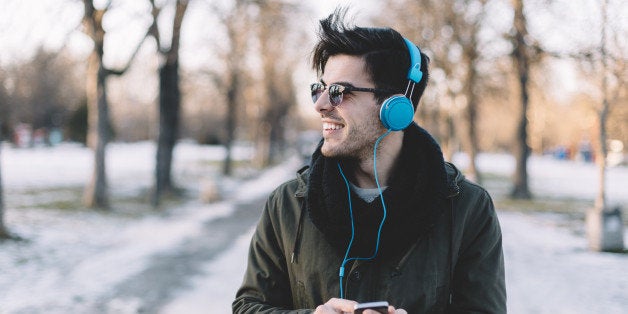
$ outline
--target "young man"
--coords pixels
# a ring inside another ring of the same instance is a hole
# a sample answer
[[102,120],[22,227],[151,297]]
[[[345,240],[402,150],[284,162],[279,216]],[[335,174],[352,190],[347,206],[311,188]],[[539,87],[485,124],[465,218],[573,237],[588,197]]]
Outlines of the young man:
[[426,131],[411,121],[428,79],[428,58],[393,29],[347,27],[343,22],[345,10],[338,10],[321,22],[320,38],[312,56],[321,80],[311,86],[315,108],[320,115],[323,129],[323,139],[314,153],[309,167],[299,171],[297,178],[278,187],[269,197],[251,243],[247,272],[233,304],[233,313],[353,313],[357,302],[388,301],[388,313],[506,313],[503,256],[499,223],[490,197],[484,189],[467,181],[453,165],[444,162],[440,147]]

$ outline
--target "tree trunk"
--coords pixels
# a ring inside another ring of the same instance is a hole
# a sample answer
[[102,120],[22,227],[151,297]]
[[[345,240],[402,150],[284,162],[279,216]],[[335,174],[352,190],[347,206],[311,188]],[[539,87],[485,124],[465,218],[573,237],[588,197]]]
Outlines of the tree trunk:
[[445,131],[442,132],[443,136],[444,156],[446,161],[453,162],[454,156],[458,149],[457,137],[457,133],[454,120],[451,113],[442,114],[441,123],[443,123]]
[[235,140],[237,123],[238,101],[240,78],[240,73],[235,69],[231,74],[231,81],[227,93],[227,106],[226,129],[226,133],[224,142],[225,152],[225,157],[223,165],[223,174],[230,177],[233,173],[233,168],[232,147]]
[[3,197],[3,190],[1,172],[1,168],[0,171],[0,239],[5,239],[10,238],[10,235],[5,225],[4,218],[4,213],[5,209]]
[[[285,98],[286,96],[278,91],[277,83],[275,82],[266,87],[268,91],[268,99],[270,99],[268,107],[264,109],[265,111],[263,118],[259,123],[257,138],[257,145],[260,150],[255,153],[258,155],[258,166],[262,168],[270,166],[279,160],[285,148],[285,129],[284,120],[287,115],[290,104]],[[275,76],[274,80],[278,80]]]
[[285,150],[286,143],[285,142],[285,125],[284,121],[287,115],[287,109],[285,105],[280,107],[280,112],[276,112],[271,120],[272,127],[269,135],[270,143],[270,149],[268,157],[268,166],[273,165],[281,159]]
[[106,69],[103,63],[104,55],[104,41],[106,32],[103,26],[103,18],[113,2],[109,1],[103,9],[95,9],[92,0],[83,0],[84,7],[83,26],[87,35],[92,39],[94,45],[88,64],[86,84],[86,89],[88,108],[88,146],[94,150],[94,170],[91,179],[84,192],[84,202],[87,207],[105,209],[109,207],[109,201],[106,174],[106,149],[112,130],[109,115],[106,81],[109,75],[122,75],[130,66],[147,35],[138,44],[124,69],[118,70]]
[[267,120],[270,127],[268,134],[269,149],[267,150],[266,166],[272,165],[280,159],[285,147],[285,129],[284,120],[287,115],[287,105],[280,99],[278,99],[277,107],[273,108],[269,113]]
[[469,167],[467,171],[469,179],[481,185],[481,176],[477,168],[478,143],[477,132],[477,116],[478,98],[475,91],[475,86],[477,83],[477,73],[475,67],[477,56],[475,53],[476,47],[475,43],[468,53],[469,62],[467,63],[468,68],[466,88],[465,94],[467,98],[466,117],[468,125],[467,126],[467,148],[469,156]]
[[602,33],[600,49],[600,58],[602,62],[602,67],[601,71],[602,77],[601,85],[602,97],[602,102],[597,110],[599,119],[596,162],[598,166],[598,191],[594,207],[587,212],[586,219],[586,230],[590,249],[597,251],[624,252],[624,231],[621,212],[621,207],[610,208],[606,201],[606,170],[608,150],[607,143],[607,133],[606,129],[608,117],[611,105],[611,99],[609,89],[609,61],[610,57],[607,50],[608,10],[608,0],[601,1],[602,21]]
[[174,187],[172,181],[171,175],[173,154],[174,147],[178,136],[178,131],[180,112],[180,95],[178,65],[178,61],[171,63],[166,62],[160,69],[159,122],[159,128],[158,143],[156,159],[155,178],[156,178],[154,195],[153,196],[153,205],[158,206],[160,197],[163,193],[172,192]]
[[256,129],[256,136],[255,167],[261,169],[265,167],[270,164],[269,160],[271,155],[270,151],[272,150],[271,145],[271,138],[270,134],[271,130],[271,126],[269,122],[264,119],[259,121]]
[[103,64],[105,31],[102,24],[103,17],[107,9],[96,10],[91,0],[83,0],[85,9],[83,22],[88,34],[94,42],[94,47],[88,62],[86,85],[86,91],[88,110],[88,131],[87,140],[88,146],[94,150],[94,161],[92,177],[84,192],[84,202],[87,207],[94,208],[108,208],[109,204],[106,177],[105,153],[110,130],[106,85],[106,81],[108,73]]
[[514,16],[515,38],[515,46],[513,54],[519,81],[520,93],[521,109],[517,131],[514,153],[516,160],[516,167],[513,179],[513,189],[511,193],[511,197],[517,199],[529,199],[532,197],[529,190],[528,179],[527,163],[530,152],[528,144],[528,134],[527,132],[528,120],[527,116],[529,103],[528,86],[529,73],[530,69],[530,58],[528,54],[525,39],[528,33],[524,11],[523,0],[514,0],[514,6],[515,12]]
[[598,113],[599,124],[598,129],[598,153],[596,158],[596,162],[598,166],[598,191],[595,202],[595,208],[599,210],[604,210],[607,208],[606,199],[606,168],[608,151],[607,142],[607,135],[606,126],[608,118],[609,108],[609,104],[606,95],[604,95],[603,103]]
[[153,21],[148,33],[155,38],[159,52],[165,59],[159,70],[160,85],[159,94],[159,131],[157,145],[155,172],[155,181],[152,202],[153,206],[158,206],[162,195],[167,192],[173,192],[175,188],[172,179],[172,171],[173,151],[177,140],[180,117],[181,97],[179,79],[179,52],[181,27],[189,2],[185,0],[177,0],[175,8],[175,14],[172,26],[172,38],[169,50],[161,50],[161,38],[157,23],[161,9],[156,7],[155,2],[151,0]]
[[453,162],[454,155],[460,148],[459,137],[456,126],[457,111],[454,106],[455,100],[455,94],[451,92],[448,92],[441,97],[441,102],[438,106],[439,109],[437,125],[440,135],[440,140],[444,158],[446,161]]
[[596,209],[601,210],[607,209],[606,198],[606,165],[608,152],[607,141],[607,133],[606,129],[609,111],[610,109],[608,85],[608,72],[609,68],[608,63],[607,42],[607,32],[606,34],[608,20],[607,7],[608,1],[602,1],[602,34],[600,50],[602,65],[602,80],[601,84],[602,94],[602,103],[598,110],[598,117],[599,121],[598,130],[598,152],[596,162],[598,166],[598,191],[595,203]]
[[[3,199],[4,194],[2,177],[1,172],[1,162],[0,164],[0,239],[7,239],[11,237],[5,225],[4,216],[5,207],[4,202],[4,197]],[[2,124],[0,120],[0,158],[2,155],[1,156],[2,143]]]
[[106,147],[109,141],[110,127],[107,96],[106,85],[107,73],[102,64],[102,60],[94,53],[90,59],[88,73],[88,84],[87,88],[88,106],[89,107],[88,114],[89,127],[88,134],[88,144],[94,151],[94,170],[90,181],[85,191],[84,198],[85,205],[91,208],[99,208],[106,209],[109,205],[106,174]]

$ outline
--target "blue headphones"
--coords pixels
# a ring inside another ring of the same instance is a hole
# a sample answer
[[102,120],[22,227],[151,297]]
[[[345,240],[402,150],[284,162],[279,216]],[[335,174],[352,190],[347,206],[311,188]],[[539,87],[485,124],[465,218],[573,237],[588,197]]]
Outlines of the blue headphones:
[[421,53],[418,47],[409,40],[404,37],[404,41],[408,49],[410,56],[410,68],[407,75],[408,83],[404,96],[399,95],[395,95],[385,100],[380,109],[380,120],[386,128],[392,131],[397,131],[402,130],[409,126],[413,120],[414,114],[414,108],[411,101],[412,93],[415,84],[420,82],[423,76],[421,69]]

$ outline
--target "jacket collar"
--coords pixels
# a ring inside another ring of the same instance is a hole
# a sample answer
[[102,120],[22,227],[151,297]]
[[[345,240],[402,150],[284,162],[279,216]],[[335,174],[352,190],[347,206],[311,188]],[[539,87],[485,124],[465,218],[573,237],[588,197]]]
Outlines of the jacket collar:
[[[445,167],[447,178],[447,184],[448,188],[447,192],[448,198],[453,197],[459,194],[460,190],[459,184],[465,179],[464,174],[453,164],[449,162],[445,162]],[[309,175],[310,171],[310,167],[308,164],[297,170],[296,176],[297,182],[297,188],[295,192],[295,197],[300,198],[307,197],[307,179]]]
[[[356,228],[356,240],[352,246],[351,256],[368,256],[373,252],[377,227],[383,216],[383,203],[387,208],[387,217],[382,232],[380,252],[397,253],[406,248],[434,225],[446,206],[446,198],[457,193],[457,181],[462,179],[459,173],[453,166],[445,165],[440,148],[428,132],[413,123],[404,133],[404,141],[400,157],[392,173],[389,187],[384,193],[384,203],[379,196],[374,202],[368,204],[351,192],[353,217]],[[351,235],[351,216],[349,212],[348,194],[337,168],[339,160],[322,156],[320,150],[321,142],[313,155],[310,167],[301,169],[297,177],[299,184],[295,195],[303,198],[308,217],[329,243],[343,253],[347,248]]]

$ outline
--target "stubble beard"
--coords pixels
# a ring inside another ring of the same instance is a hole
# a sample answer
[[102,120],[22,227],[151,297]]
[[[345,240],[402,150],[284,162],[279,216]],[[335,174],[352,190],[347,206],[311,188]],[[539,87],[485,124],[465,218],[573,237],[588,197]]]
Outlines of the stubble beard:
[[359,161],[372,158],[373,154],[373,147],[378,137],[385,131],[380,121],[378,116],[375,116],[362,124],[358,125],[354,125],[348,129],[348,132],[340,141],[333,143],[328,142],[326,138],[321,148],[322,155],[326,157],[346,159]]

